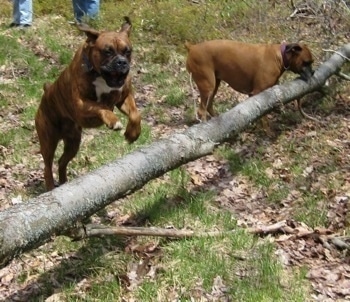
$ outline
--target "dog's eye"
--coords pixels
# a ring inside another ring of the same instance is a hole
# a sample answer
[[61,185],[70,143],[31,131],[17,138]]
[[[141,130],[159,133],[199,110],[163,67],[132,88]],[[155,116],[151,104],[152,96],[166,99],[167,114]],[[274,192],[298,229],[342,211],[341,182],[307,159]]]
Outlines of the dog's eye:
[[127,57],[129,57],[131,55],[132,51],[132,49],[128,47],[126,47],[123,51],[123,55]]

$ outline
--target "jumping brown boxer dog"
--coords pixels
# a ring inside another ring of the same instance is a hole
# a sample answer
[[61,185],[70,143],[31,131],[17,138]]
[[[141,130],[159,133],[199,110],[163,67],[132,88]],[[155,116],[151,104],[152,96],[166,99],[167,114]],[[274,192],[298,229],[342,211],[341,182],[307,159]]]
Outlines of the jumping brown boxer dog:
[[[191,75],[199,90],[201,101],[197,113],[199,118],[204,122],[207,118],[207,112],[211,117],[216,115],[213,106],[213,100],[221,81],[225,81],[235,90],[241,93],[253,96],[270,87],[277,84],[278,80],[285,70],[289,70],[300,75],[305,80],[309,79],[313,74],[312,67],[313,60],[311,52],[305,45],[296,43],[288,44],[251,44],[227,40],[212,40],[193,45],[189,43],[185,43],[188,53],[186,68]],[[298,106],[301,113],[305,116],[302,110],[298,100]]]
[[129,38],[132,25],[129,18],[125,16],[125,21],[121,28],[118,32],[110,31],[101,32],[87,27],[78,27],[81,31],[85,32],[87,39],[77,51],[70,65],[66,67],[54,83],[44,85],[44,92],[35,118],[35,122],[40,144],[40,150],[45,163],[44,174],[46,189],[51,191],[54,187],[54,181],[52,171],[53,160],[55,151],[60,140],[64,141],[64,151],[58,162],[59,184],[67,182],[67,165],[76,155],[80,147],[82,128],[100,127],[103,123],[112,130],[120,130],[124,127],[113,111],[115,106],[123,113],[128,116],[128,121],[124,135],[127,141],[132,142],[139,137],[141,130],[141,117],[136,107],[132,91],[131,77],[129,73],[132,48]]

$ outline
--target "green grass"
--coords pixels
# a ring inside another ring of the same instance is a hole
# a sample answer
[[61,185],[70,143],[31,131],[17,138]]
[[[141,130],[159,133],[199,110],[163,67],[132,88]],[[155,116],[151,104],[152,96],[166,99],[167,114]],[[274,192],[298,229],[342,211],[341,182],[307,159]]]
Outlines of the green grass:
[[[315,154],[325,153],[330,154],[331,150],[326,150],[324,145],[316,145],[321,150],[315,151],[315,144],[312,139],[308,141],[298,142],[289,141],[286,145],[291,154],[291,163],[286,163],[288,170],[279,172],[274,166],[272,162],[268,159],[258,150],[249,158],[243,158],[237,154],[228,146],[224,146],[218,149],[218,156],[227,159],[232,173],[245,176],[259,189],[266,195],[266,199],[267,205],[272,204],[278,205],[285,201],[289,194],[293,190],[298,190],[300,194],[297,205],[292,213],[295,220],[300,221],[313,228],[319,226],[327,227],[329,223],[327,216],[328,206],[328,199],[325,192],[336,192],[341,189],[342,184],[331,175],[339,168],[332,158],[328,158],[326,163],[317,167],[316,171],[324,176],[323,181],[314,188],[310,187],[314,182],[312,174],[307,174],[307,163],[311,160],[308,156],[315,156]],[[300,147],[313,149],[313,153],[302,152],[297,156],[295,152]],[[279,175],[284,175],[282,179]],[[272,171],[273,175],[269,175]]]
[[295,210],[294,217],[299,221],[303,221],[307,225],[313,228],[319,226],[326,226],[328,222],[327,213],[327,205],[325,202],[324,197],[320,194],[312,194],[305,192],[302,202],[300,205],[300,207]]
[[165,103],[171,106],[176,107],[177,107],[183,104],[187,100],[186,95],[183,89],[178,87],[173,87],[171,90],[167,89],[166,92]]
[[12,154],[10,162],[15,164],[22,163],[28,163],[26,157],[28,154],[29,144],[25,140],[24,142],[23,137],[31,135],[31,130],[26,129],[21,127],[17,127],[3,132],[0,138],[0,145],[13,150],[13,154]]

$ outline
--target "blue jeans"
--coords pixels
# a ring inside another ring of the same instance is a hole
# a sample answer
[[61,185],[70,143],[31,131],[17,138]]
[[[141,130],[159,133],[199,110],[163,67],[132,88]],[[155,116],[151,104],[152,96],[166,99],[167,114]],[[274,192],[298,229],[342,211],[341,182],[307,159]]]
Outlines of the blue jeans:
[[94,18],[98,16],[100,5],[100,1],[98,0],[72,0],[73,4],[74,18],[75,16],[76,21],[80,23],[84,17],[87,18]]
[[13,0],[13,23],[20,25],[24,25],[26,24],[31,25],[32,23],[32,17],[33,13],[32,0]]

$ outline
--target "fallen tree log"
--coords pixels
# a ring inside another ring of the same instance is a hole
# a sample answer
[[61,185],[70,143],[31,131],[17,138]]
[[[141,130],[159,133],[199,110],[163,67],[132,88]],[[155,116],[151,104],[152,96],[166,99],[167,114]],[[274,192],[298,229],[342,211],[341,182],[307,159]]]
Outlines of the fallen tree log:
[[75,222],[90,216],[110,203],[139,189],[151,180],[160,176],[169,171],[189,162],[211,153],[217,145],[226,141],[243,130],[253,122],[276,107],[302,97],[308,93],[315,91],[321,88],[329,77],[339,72],[343,64],[350,56],[350,44],[347,44],[330,57],[331,58],[319,67],[312,78],[307,82],[297,79],[283,85],[275,86],[239,104],[229,111],[207,122],[196,125],[181,133],[173,134],[169,138],[154,142],[150,146],[144,147],[96,170],[22,204],[16,205],[0,213],[0,268],[9,263],[13,258],[50,240],[51,236],[61,234],[66,230],[74,226]]

